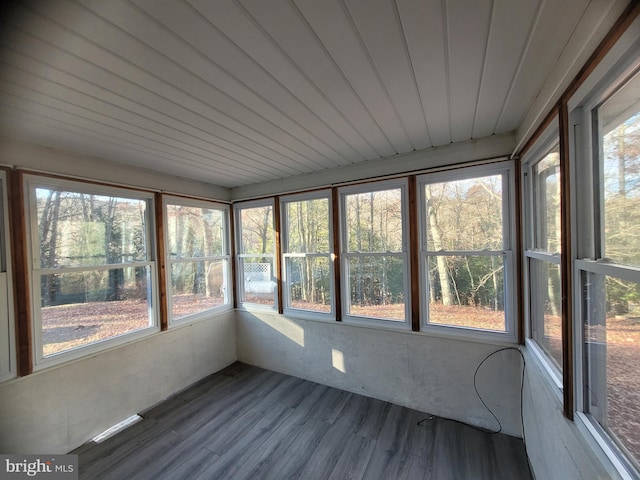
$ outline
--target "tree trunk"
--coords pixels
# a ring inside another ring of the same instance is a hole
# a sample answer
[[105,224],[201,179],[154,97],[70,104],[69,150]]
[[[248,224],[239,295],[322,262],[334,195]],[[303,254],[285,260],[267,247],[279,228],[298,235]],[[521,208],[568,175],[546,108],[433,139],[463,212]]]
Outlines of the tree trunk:
[[[434,250],[438,251],[442,249],[442,244],[440,231],[437,222],[437,218],[435,209],[433,205],[433,201],[430,186],[427,186],[425,190],[427,203],[427,212],[429,223],[429,229],[433,243]],[[446,260],[443,256],[439,255],[436,257],[438,276],[440,282],[442,301],[443,305],[448,306],[453,305],[453,299],[448,276]]]

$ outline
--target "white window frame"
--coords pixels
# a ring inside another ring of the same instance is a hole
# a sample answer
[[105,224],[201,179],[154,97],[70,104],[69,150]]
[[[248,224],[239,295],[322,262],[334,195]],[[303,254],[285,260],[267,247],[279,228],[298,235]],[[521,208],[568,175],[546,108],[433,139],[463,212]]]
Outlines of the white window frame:
[[0,232],[0,246],[1,250],[0,254],[4,258],[4,262],[0,260],[0,330],[2,334],[0,338],[0,382],[14,378],[17,373],[17,365],[13,300],[11,257],[10,245],[11,239],[9,225],[9,216],[7,186],[7,176],[5,170],[0,170],[0,217],[2,232]]
[[[231,270],[229,214],[231,206],[215,202],[167,195],[163,195],[163,212],[165,228],[164,234],[166,278],[167,315],[169,328],[179,325],[209,318],[213,315],[232,309],[233,305],[231,299]],[[219,210],[223,212],[224,225],[223,251],[222,255],[191,257],[183,257],[179,259],[172,259],[169,249],[168,209],[169,205]],[[220,305],[191,314],[174,320],[172,314],[173,308],[173,297],[171,277],[173,265],[181,263],[192,263],[200,261],[219,261],[223,260],[223,275],[224,303]]]
[[[335,321],[335,293],[334,270],[333,233],[332,210],[332,194],[330,189],[280,197],[282,262],[283,313],[288,316],[328,321]],[[327,219],[329,236],[328,240],[329,248],[327,253],[315,252],[287,252],[289,230],[286,205],[311,200],[328,200],[328,215]],[[289,262],[291,258],[327,258],[329,266],[329,292],[331,300],[330,311],[325,313],[312,310],[292,307],[291,304],[289,278]]]
[[[154,194],[150,192],[100,185],[78,181],[31,175],[25,175],[25,208],[28,220],[27,231],[29,254],[28,263],[31,274],[31,301],[34,370],[40,369],[87,356],[149,336],[160,330],[157,305],[159,299],[156,262],[156,250],[154,206]],[[147,240],[147,261],[82,267],[60,267],[53,269],[39,269],[40,257],[35,190],[38,188],[59,189],[78,193],[129,198],[147,202],[146,234]],[[43,341],[42,336],[40,275],[51,273],[63,273],[87,270],[100,270],[113,269],[119,267],[125,268],[136,267],[144,267],[149,268],[150,296],[148,300],[150,325],[145,328],[113,337],[93,343],[76,347],[44,357],[43,352]]]
[[[236,254],[236,281],[237,305],[239,309],[277,312],[279,307],[278,300],[277,263],[277,246],[275,240],[275,216],[276,214],[274,197],[267,199],[243,202],[234,204],[234,214]],[[247,254],[242,251],[242,219],[241,210],[262,207],[272,207],[272,221],[271,228],[274,236],[273,241],[274,249],[272,253],[258,254]],[[257,256],[271,259],[272,265],[271,279],[274,285],[274,300],[272,305],[264,305],[245,301],[243,258],[251,258]]]
[[[384,180],[342,187],[338,189],[340,206],[340,238],[342,318],[343,323],[371,325],[387,328],[409,330],[411,326],[411,278],[409,252],[409,225],[408,178]],[[349,259],[369,256],[392,256],[401,258],[404,265],[403,280],[405,288],[404,320],[394,320],[382,318],[353,315],[349,314],[350,304]],[[346,225],[346,199],[348,195],[374,192],[395,189],[399,189],[401,193],[402,227],[403,231],[402,252],[349,252],[348,247],[348,229]]]
[[[516,304],[515,300],[516,284],[514,261],[515,223],[515,189],[513,161],[504,161],[485,165],[480,165],[422,175],[417,178],[418,199],[419,205],[420,249],[421,330],[425,332],[448,335],[470,339],[480,339],[513,343],[517,342]],[[424,189],[427,184],[439,183],[484,177],[492,175],[502,175],[502,201],[503,249],[498,251],[449,251],[435,252],[427,249],[427,215]],[[428,258],[435,255],[458,256],[466,255],[481,256],[498,256],[502,258],[504,267],[504,302],[505,332],[492,331],[462,326],[435,324],[429,322],[429,277],[427,269]]]
[[[601,234],[597,229],[597,221],[593,221],[600,213],[600,199],[595,184],[600,171],[599,154],[593,151],[594,146],[599,145],[600,138],[594,139],[593,111],[608,98],[640,69],[640,58],[637,53],[637,47],[640,42],[640,19],[636,19],[617,42],[616,46],[612,49],[568,102],[570,117],[569,139],[572,169],[571,174],[573,218],[572,227],[574,314],[573,320],[575,415],[576,424],[587,442],[593,449],[612,476],[630,480],[640,478],[640,472],[623,453],[595,419],[588,412],[585,395],[584,333],[582,327],[583,315],[582,272],[618,277],[636,282],[640,281],[640,269],[597,260],[601,253],[597,251],[598,240],[594,237]],[[581,176],[578,183],[578,170]],[[582,178],[586,173],[587,179]]]
[[534,316],[532,298],[530,263],[532,259],[555,265],[561,265],[561,253],[543,251],[535,247],[536,211],[534,193],[534,167],[559,145],[559,126],[557,118],[543,133],[532,149],[525,156],[522,171],[524,176],[522,184],[523,188],[523,206],[524,254],[523,271],[526,337],[526,344],[530,349],[555,388],[556,397],[561,401],[563,386],[561,372],[547,353],[533,338],[533,328]]

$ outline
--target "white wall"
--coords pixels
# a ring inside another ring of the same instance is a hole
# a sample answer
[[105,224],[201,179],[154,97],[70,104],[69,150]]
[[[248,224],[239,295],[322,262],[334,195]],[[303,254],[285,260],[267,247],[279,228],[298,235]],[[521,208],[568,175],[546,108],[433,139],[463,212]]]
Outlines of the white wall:
[[38,454],[47,453],[56,454],[67,453],[117,423],[152,406],[210,374],[236,361],[234,312],[230,311],[216,317],[156,334],[136,342],[0,384],[0,453]]
[[525,347],[524,351],[527,364],[525,376],[524,403],[525,437],[530,462],[536,478],[542,480],[551,479],[573,480],[594,479],[611,479],[618,478],[610,465],[607,472],[603,463],[604,459],[587,444],[583,434],[578,428],[576,423],[565,418],[562,411],[562,402],[554,386],[532,354]]
[[[237,353],[240,361],[423,411],[493,429],[497,426],[476,395],[473,386],[473,373],[485,356],[504,346],[429,336],[422,334],[375,329],[332,322],[323,322],[294,319],[270,313],[237,311]],[[520,357],[517,352],[507,351],[495,355],[484,364],[478,375],[478,388],[501,421],[505,433],[520,436]]]
[[[0,383],[0,453],[66,453],[131,415],[141,412],[212,373],[236,361],[235,313],[229,311],[214,317],[154,334],[134,342],[37,372],[27,376]],[[182,179],[147,170],[129,168],[119,163],[0,138],[0,161],[4,165],[125,185],[219,200],[229,200],[229,189],[200,182]]]

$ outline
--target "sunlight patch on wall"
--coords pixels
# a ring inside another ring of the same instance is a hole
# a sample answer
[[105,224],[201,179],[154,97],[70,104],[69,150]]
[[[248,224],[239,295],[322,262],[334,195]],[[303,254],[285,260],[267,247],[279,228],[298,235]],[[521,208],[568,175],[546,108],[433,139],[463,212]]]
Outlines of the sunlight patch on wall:
[[294,322],[283,317],[263,316],[261,320],[275,330],[300,346],[305,347],[305,340],[304,329]]
[[332,349],[332,364],[334,368],[343,373],[347,373],[346,372],[344,361],[344,355],[342,351],[334,349]]

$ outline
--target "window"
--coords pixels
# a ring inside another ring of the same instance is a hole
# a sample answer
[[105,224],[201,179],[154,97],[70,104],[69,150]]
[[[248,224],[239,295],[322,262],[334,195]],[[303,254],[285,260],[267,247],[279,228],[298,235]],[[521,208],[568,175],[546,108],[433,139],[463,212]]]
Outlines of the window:
[[379,182],[340,188],[341,212],[341,240],[343,304],[345,321],[373,321],[391,325],[409,326],[410,282],[407,240],[408,235],[407,214],[407,180]]
[[561,302],[562,296],[561,271],[561,229],[560,202],[561,188],[559,150],[557,144],[535,161],[531,167],[526,168],[528,177],[525,183],[527,199],[528,238],[525,253],[528,275],[529,310],[530,332],[532,338],[551,363],[554,376],[559,380],[562,373],[562,307]]
[[421,211],[421,262],[423,286],[423,325],[425,330],[439,330],[457,334],[470,332],[511,337],[515,341],[515,326],[512,303],[513,290],[512,257],[512,209],[510,204],[512,193],[511,167],[503,164],[497,166],[485,166],[421,176],[418,180]]
[[640,359],[640,75],[636,75],[609,97],[604,99],[591,110],[595,178],[593,195],[595,224],[593,259],[577,260],[576,265],[580,301],[578,306],[582,340],[583,362],[582,366],[583,390],[582,408],[590,421],[610,442],[631,469],[640,467],[640,419],[637,414],[640,409],[640,381],[636,369]]
[[9,229],[6,187],[6,176],[4,171],[0,171],[0,330],[2,333],[0,336],[0,381],[14,377],[16,373],[15,335],[13,321],[11,279],[9,264],[10,253],[9,252]]
[[36,365],[54,362],[53,357],[64,358],[85,354],[83,347],[99,344],[106,345],[123,336],[136,336],[157,329],[154,294],[155,290],[154,245],[152,233],[152,196],[130,190],[102,187],[82,183],[27,176],[30,219],[30,239],[35,357]]
[[316,193],[292,196],[281,199],[283,266],[283,288],[285,313],[305,312],[321,314],[326,318],[333,315],[333,264],[331,254],[333,250],[333,237],[331,229],[330,215],[332,210],[329,191]]
[[228,207],[214,203],[169,197],[165,197],[165,214],[167,281],[170,323],[187,318],[196,318],[199,314],[230,306],[229,275]]
[[277,290],[275,256],[274,208],[272,200],[265,202],[253,202],[236,206],[236,233],[238,270],[237,268],[239,304],[251,304],[277,308]]

